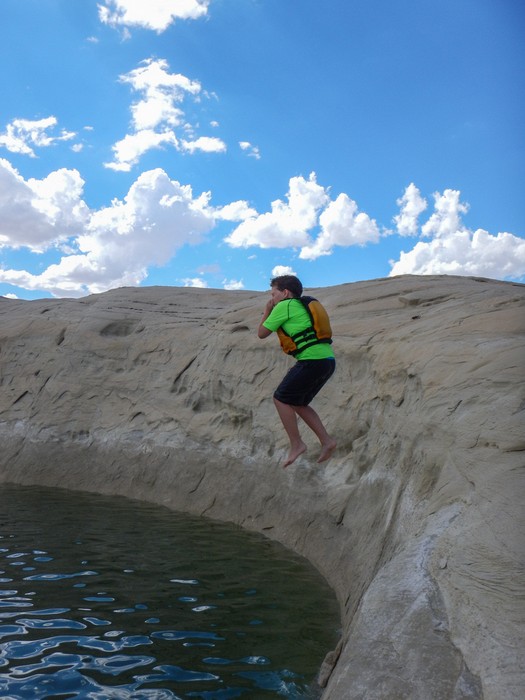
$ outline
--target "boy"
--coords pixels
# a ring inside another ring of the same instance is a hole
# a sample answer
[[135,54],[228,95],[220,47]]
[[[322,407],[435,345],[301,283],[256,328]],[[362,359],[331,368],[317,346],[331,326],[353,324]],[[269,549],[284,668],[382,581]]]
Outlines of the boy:
[[[284,469],[290,465],[307,449],[299,433],[297,416],[299,416],[315,434],[321,443],[321,452],[317,462],[321,463],[329,459],[336,447],[336,441],[328,433],[317,413],[308,405],[335,371],[335,357],[329,341],[315,340],[313,344],[309,342],[306,348],[302,349],[299,340],[296,356],[297,362],[288,372],[275,391],[273,400],[290,442],[289,454],[283,464]],[[264,339],[276,331],[283,331],[289,335],[294,335],[312,326],[310,316],[300,300],[303,291],[302,282],[296,277],[289,274],[271,279],[271,296],[266,305],[258,330],[258,337]]]

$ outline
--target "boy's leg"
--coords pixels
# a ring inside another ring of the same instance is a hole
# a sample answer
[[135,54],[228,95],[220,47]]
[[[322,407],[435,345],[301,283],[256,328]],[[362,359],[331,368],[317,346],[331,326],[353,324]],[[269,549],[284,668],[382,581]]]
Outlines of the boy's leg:
[[325,461],[329,458],[336,447],[336,441],[330,436],[316,411],[308,405],[306,406],[297,406],[293,407],[295,411],[316,435],[320,441],[322,449],[318,461],[319,463]]
[[274,397],[274,403],[290,442],[290,448],[288,456],[282,467],[286,467],[293,463],[300,455],[306,451],[306,446],[300,436],[297,418],[296,407],[283,403]]

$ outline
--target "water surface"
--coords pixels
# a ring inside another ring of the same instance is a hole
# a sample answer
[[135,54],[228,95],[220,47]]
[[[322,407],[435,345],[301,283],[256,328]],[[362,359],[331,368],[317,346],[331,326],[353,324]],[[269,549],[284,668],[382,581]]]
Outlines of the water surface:
[[15,699],[60,698],[159,700],[178,698],[201,698],[207,700],[319,697],[315,677],[326,652],[336,645],[340,613],[334,596],[323,578],[306,560],[257,534],[246,532],[235,526],[175,513],[162,507],[117,497],[106,497],[41,488],[0,485],[0,697]]

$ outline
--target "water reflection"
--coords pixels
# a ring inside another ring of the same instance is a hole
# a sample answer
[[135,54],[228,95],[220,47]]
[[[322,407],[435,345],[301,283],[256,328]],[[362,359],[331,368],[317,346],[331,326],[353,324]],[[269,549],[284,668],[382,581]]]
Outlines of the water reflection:
[[101,699],[116,698],[199,698],[210,700],[283,697],[308,698],[317,696],[314,678],[325,653],[335,645],[339,611],[332,592],[313,567],[278,544],[233,526],[178,514],[159,507],[120,498],[110,498],[45,489],[3,485],[0,494],[0,696],[16,699],[53,697]]

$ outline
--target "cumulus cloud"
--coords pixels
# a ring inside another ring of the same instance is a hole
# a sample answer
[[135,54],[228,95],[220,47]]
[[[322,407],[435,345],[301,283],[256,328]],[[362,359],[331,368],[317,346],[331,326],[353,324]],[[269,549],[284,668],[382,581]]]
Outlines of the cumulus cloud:
[[[334,246],[362,245],[379,240],[379,230],[376,222],[365,213],[359,211],[356,203],[343,192],[332,202],[328,190],[317,183],[315,173],[311,173],[308,180],[300,176],[291,178],[287,195],[287,201],[277,200],[271,203],[271,211],[246,218],[225,240],[231,247],[242,247],[257,246],[263,248],[285,248],[289,247],[300,248],[299,258],[313,260],[323,255],[332,254]],[[317,238],[312,237],[319,230]]]
[[207,282],[203,279],[199,277],[195,277],[193,278],[184,278],[180,280],[180,281],[184,287],[201,288],[207,288],[208,286]]
[[424,236],[428,236],[445,237],[454,233],[462,228],[461,219],[461,215],[467,213],[470,205],[460,202],[460,192],[456,190],[446,189],[443,194],[437,193],[434,194],[435,210],[429,219],[422,227],[421,231]]
[[406,274],[431,275],[440,274],[479,276],[502,279],[508,278],[517,279],[525,276],[525,240],[509,233],[499,233],[493,236],[481,228],[472,233],[466,230],[457,231],[447,236],[436,238],[429,242],[419,242],[407,253],[401,252],[399,260],[392,263],[391,276]]
[[169,72],[169,63],[164,59],[147,59],[142,61],[139,67],[126,74],[120,76],[120,81],[131,85],[134,90],[142,94],[142,99],[133,104],[131,109],[134,126],[137,130],[150,128],[154,128],[163,122],[176,126],[180,124],[183,113],[177,105],[181,103],[187,95],[198,95],[201,91],[201,85],[198,81],[194,81],[181,74],[174,74]]
[[[59,169],[40,179],[24,179],[7,160],[0,159],[0,248],[25,248],[35,253],[54,250],[58,261],[38,273],[13,269],[0,269],[0,281],[32,290],[47,291],[56,296],[79,296],[125,285],[138,285],[147,278],[149,267],[167,264],[182,246],[203,243],[218,221],[240,222],[226,240],[232,247],[297,248],[299,258],[312,260],[331,253],[337,247],[363,245],[380,240],[378,224],[344,193],[331,200],[329,189],[318,184],[315,176],[290,178],[287,198],[272,202],[270,211],[259,215],[244,199],[214,209],[209,191],[195,196],[191,187],[172,180],[161,168],[144,172],[132,183],[126,196],[94,211],[84,201],[84,182],[77,170]],[[482,228],[470,232],[461,219],[469,209],[455,189],[434,194],[434,210],[423,224],[414,225],[424,200],[414,187],[398,203],[406,216],[401,227],[406,237],[410,228],[418,237],[412,249],[401,253],[398,260],[391,261],[391,275],[410,274],[460,274],[519,280],[525,276],[525,240],[510,233],[491,234]],[[244,283],[238,279],[224,279],[217,267],[213,272],[227,289],[242,289]],[[275,265],[271,275],[296,274],[289,265]],[[206,284],[202,275],[183,280],[184,284],[202,286]],[[410,211],[409,202],[417,203]]]
[[[420,236],[432,239],[428,241],[418,241],[410,251],[400,253],[399,260],[390,262],[392,268],[389,276],[405,274],[417,274],[421,275],[444,274],[479,276],[502,279],[519,279],[525,275],[525,240],[510,233],[505,232],[492,235],[484,229],[478,229],[473,232],[464,225],[461,216],[469,211],[469,205],[460,201],[460,191],[447,189],[442,193],[434,193],[435,210],[421,227]],[[417,227],[412,227],[411,232],[418,234]]]
[[340,246],[364,245],[371,242],[375,244],[379,239],[379,230],[376,222],[363,212],[359,212],[357,204],[343,192],[335,200],[330,202],[319,218],[321,230],[317,238],[312,245],[303,247],[300,253],[299,258],[313,260],[323,255],[330,255],[335,245]]
[[244,284],[242,280],[229,279],[231,280],[224,279],[222,285],[223,283],[223,288],[226,290],[239,290],[244,289]]
[[200,137],[192,141],[182,140],[182,149],[190,153],[194,153],[196,151],[200,151],[210,153],[221,153],[226,151],[226,144],[221,139],[214,137]]
[[412,236],[417,234],[418,230],[418,218],[423,211],[427,208],[427,202],[421,195],[419,189],[412,182],[406,189],[402,197],[396,201],[401,208],[400,213],[394,217],[394,222],[396,223],[397,231],[401,236]]
[[280,248],[304,246],[310,243],[309,231],[317,224],[319,211],[326,205],[329,199],[328,195],[324,188],[317,184],[315,173],[312,173],[307,181],[301,176],[291,178],[289,182],[289,190],[287,194],[287,201],[277,200],[271,203],[271,211],[245,219],[225,240],[232,247],[242,247],[257,246],[263,248]]
[[248,218],[257,216],[257,211],[253,208],[244,200],[238,200],[222,207],[219,207],[214,210],[215,216],[217,219],[235,222],[236,221],[243,221]]
[[296,276],[296,272],[294,271],[292,267],[284,265],[277,265],[273,267],[271,272],[272,278],[285,275],[292,275]]
[[[4,220],[4,212],[10,213],[12,224],[8,244],[13,247],[24,245],[34,249],[59,243],[57,238],[52,238],[49,220],[62,221],[58,213],[61,194],[71,215],[76,214],[76,229],[66,226],[67,220],[54,230],[62,239],[69,234],[68,244],[72,252],[62,256],[59,262],[50,266],[39,275],[22,270],[0,269],[0,281],[33,290],[45,290],[56,296],[79,296],[125,285],[137,285],[145,279],[150,266],[166,264],[183,245],[201,243],[215,223],[207,192],[195,198],[190,187],[171,180],[163,170],[159,169],[145,172],[133,183],[123,200],[114,200],[110,206],[91,212],[81,200],[81,181],[73,179],[77,186],[75,193],[67,185],[70,172],[57,171],[41,181],[24,183],[23,179],[4,168],[11,177],[12,192],[16,196],[0,202],[0,220]],[[38,204],[37,196],[47,190],[54,194],[55,199],[37,208],[28,204],[28,187]],[[45,233],[36,241],[27,239],[34,225]],[[28,211],[32,219],[27,221]]]
[[26,181],[6,159],[0,159],[0,248],[4,246],[14,248],[26,247],[35,252],[40,252],[81,232],[88,218],[89,209],[82,199],[84,181],[76,170],[61,169],[53,172],[41,180],[31,178]]
[[[199,100],[202,96],[202,86],[198,81],[192,80],[183,75],[169,72],[169,65],[165,59],[150,59],[141,62],[139,67],[120,77],[120,81],[131,86],[141,97],[131,105],[131,132],[112,146],[113,160],[104,164],[109,169],[128,172],[140,159],[142,155],[151,149],[171,146],[186,153],[205,152],[224,152],[227,146],[220,138],[203,136],[195,138],[191,133],[194,129],[186,120],[183,104],[186,99]],[[177,128],[183,130],[186,138],[179,138],[176,132]]]
[[70,132],[63,129],[56,134],[48,133],[54,130],[58,123],[56,117],[50,116],[39,120],[15,119],[6,126],[6,130],[0,134],[0,146],[4,147],[11,152],[27,155],[31,157],[36,157],[34,149],[36,147],[42,148],[52,146],[59,142],[71,140],[76,136],[76,132]]
[[114,158],[112,162],[104,163],[105,167],[117,171],[129,172],[132,166],[137,164],[143,154],[152,149],[160,148],[164,145],[171,145],[177,147],[178,141],[174,133],[168,130],[160,132],[156,132],[150,129],[145,129],[138,132],[127,135],[113,146]]
[[114,27],[122,26],[127,27],[139,27],[152,30],[160,33],[164,31],[176,20],[196,19],[204,17],[207,13],[210,0],[149,0],[145,2],[141,0],[106,0],[105,4],[98,5],[100,21]]

